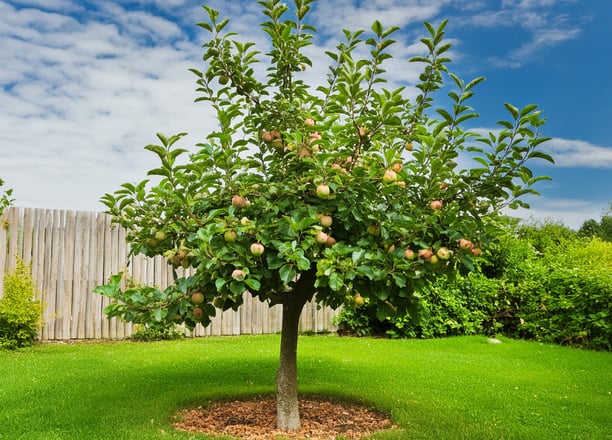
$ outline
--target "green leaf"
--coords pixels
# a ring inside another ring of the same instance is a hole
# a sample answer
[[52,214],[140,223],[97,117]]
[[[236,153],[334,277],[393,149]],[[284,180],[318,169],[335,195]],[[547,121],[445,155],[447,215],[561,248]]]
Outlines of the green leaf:
[[297,275],[297,272],[294,266],[290,264],[285,264],[279,268],[279,275],[284,284],[287,285],[294,280]]
[[246,278],[244,282],[245,282],[250,289],[254,291],[259,291],[261,287],[261,283],[256,279],[252,278]]

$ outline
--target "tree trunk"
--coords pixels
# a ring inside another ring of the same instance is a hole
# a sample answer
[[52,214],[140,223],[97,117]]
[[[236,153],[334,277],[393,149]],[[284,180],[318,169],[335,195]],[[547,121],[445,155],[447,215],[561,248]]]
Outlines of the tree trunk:
[[297,354],[299,319],[303,308],[307,301],[314,296],[314,285],[315,275],[314,271],[309,271],[302,274],[291,292],[287,294],[282,302],[283,308],[280,353],[280,357],[276,380],[277,428],[289,431],[301,428],[298,404],[297,365]]

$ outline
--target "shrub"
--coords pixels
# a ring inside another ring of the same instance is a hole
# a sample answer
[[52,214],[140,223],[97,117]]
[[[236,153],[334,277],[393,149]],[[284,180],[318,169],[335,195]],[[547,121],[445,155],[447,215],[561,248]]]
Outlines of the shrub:
[[164,324],[145,324],[137,327],[135,331],[131,334],[130,338],[134,340],[141,341],[168,340],[178,339],[184,337],[184,332],[174,326],[168,326]]
[[30,271],[30,267],[20,259],[18,259],[15,271],[5,276],[4,283],[4,293],[0,301],[0,347],[14,349],[31,345],[37,337],[38,331],[42,323],[42,301],[35,299],[38,295]]

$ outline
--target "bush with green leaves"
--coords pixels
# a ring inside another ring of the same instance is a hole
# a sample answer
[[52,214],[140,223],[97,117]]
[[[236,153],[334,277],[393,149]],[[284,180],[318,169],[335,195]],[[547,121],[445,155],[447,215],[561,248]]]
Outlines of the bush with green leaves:
[[[463,128],[466,122],[479,116],[468,103],[482,77],[466,82],[448,70],[450,44],[444,38],[446,21],[436,26],[426,23],[422,54],[409,60],[422,66],[414,100],[404,85],[392,88],[385,75],[386,62],[393,57],[395,27],[386,28],[376,20],[369,30],[345,31],[335,50],[326,52],[330,62],[326,84],[309,84],[311,61],[304,49],[312,45],[317,31],[308,20],[313,0],[296,0],[292,8],[277,0],[259,1],[264,16],[261,28],[270,46],[263,55],[253,42],[244,42],[225,29],[230,21],[206,5],[207,21],[198,24],[206,33],[202,68],[194,68],[200,101],[208,104],[217,115],[218,127],[193,151],[176,146],[184,134],[158,136],[160,144],[145,147],[159,159],[159,166],[149,171],[155,182],[126,183],[117,191],[102,198],[110,214],[126,229],[132,252],[166,256],[171,266],[196,269],[183,277],[177,272],[173,285],[163,290],[152,287],[122,287],[120,274],[95,291],[112,298],[106,313],[135,322],[183,322],[190,327],[209,324],[218,309],[239,309],[246,291],[264,302],[282,305],[282,334],[277,382],[277,427],[290,430],[299,427],[296,359],[299,317],[304,306],[310,299],[334,307],[364,298],[376,309],[377,318],[419,312],[419,289],[441,276],[473,269],[475,260],[498,232],[494,220],[504,207],[526,206],[523,195],[537,193],[533,187],[544,176],[535,176],[529,167],[534,159],[553,160],[538,148],[547,139],[540,134],[544,119],[535,104],[520,109],[506,102],[509,121],[500,121],[500,130],[483,136]],[[434,105],[442,90],[449,105]],[[464,168],[458,167],[460,154],[472,164]]]
[[4,288],[3,295],[0,299],[0,347],[10,349],[25,347],[31,345],[37,337],[42,324],[42,302],[37,299],[39,295],[36,290],[34,281],[31,275],[30,267],[18,258],[14,272],[6,274],[4,278]]
[[382,321],[375,320],[375,311],[366,304],[361,307],[350,306],[344,309],[336,319],[342,327],[360,335],[384,334],[394,337],[433,337],[481,333],[489,335],[502,334],[514,337],[606,350],[612,350],[612,244],[598,239],[580,239],[573,231],[554,223],[522,226],[509,225],[506,234],[500,234],[495,244],[489,248],[486,259],[479,262],[477,270],[453,280],[440,279],[420,292],[422,310],[420,320],[409,315],[391,316]]

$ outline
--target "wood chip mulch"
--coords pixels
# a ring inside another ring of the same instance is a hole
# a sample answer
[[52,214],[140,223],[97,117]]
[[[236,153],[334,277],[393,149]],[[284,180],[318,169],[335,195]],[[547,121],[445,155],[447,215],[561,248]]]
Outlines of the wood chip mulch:
[[176,417],[175,427],[180,430],[204,433],[211,436],[231,436],[246,440],[306,439],[317,440],[332,440],[339,436],[351,440],[360,439],[381,430],[390,429],[394,427],[387,415],[352,403],[306,398],[300,398],[299,402],[301,425],[299,430],[289,432],[276,429],[276,405],[274,396],[239,400],[215,402],[205,407],[198,407],[181,411]]

